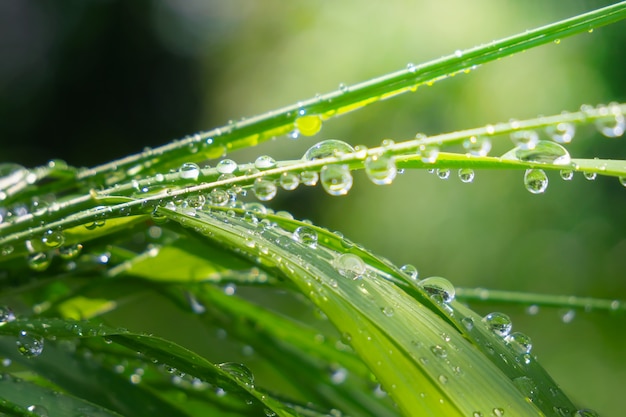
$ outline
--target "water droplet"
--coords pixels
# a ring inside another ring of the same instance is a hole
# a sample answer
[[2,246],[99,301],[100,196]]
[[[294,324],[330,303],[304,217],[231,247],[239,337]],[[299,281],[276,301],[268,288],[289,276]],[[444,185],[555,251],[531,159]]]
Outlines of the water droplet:
[[465,183],[469,183],[473,182],[473,181],[475,174],[472,168],[462,168],[458,170],[458,176],[461,182]]
[[418,286],[422,288],[426,292],[433,298],[438,301],[448,303],[455,299],[455,289],[453,285],[446,279],[442,277],[433,276],[435,277],[430,277],[418,282]]
[[494,313],[487,314],[482,320],[492,332],[501,337],[506,337],[510,332],[512,327],[512,323],[509,317],[505,314],[498,312],[492,312]]
[[374,184],[381,185],[391,184],[397,174],[397,170],[394,157],[391,157],[383,155],[372,155],[367,157],[364,164],[366,173],[368,177]]
[[430,347],[430,349],[433,354],[437,357],[441,359],[447,358],[448,354],[447,350],[443,347],[439,345],[435,345]]
[[461,57],[463,56],[463,52],[460,50],[456,50],[454,53],[455,56],[460,58]]
[[548,179],[546,173],[541,169],[526,169],[524,176],[524,184],[526,188],[530,193],[535,194],[540,194],[545,192],[548,186]]
[[46,252],[38,252],[29,255],[27,263],[29,268],[32,270],[40,272],[46,270],[49,266],[51,262],[51,259]]
[[417,280],[418,276],[418,271],[416,267],[410,264],[406,264],[401,267],[400,270],[410,278],[413,280]]
[[413,63],[408,63],[406,68],[407,68],[408,71],[412,73],[415,73],[417,69],[415,64]]
[[442,384],[446,384],[448,381],[448,377],[442,374],[440,375],[439,375],[438,379]]
[[317,184],[319,177],[318,173],[315,171],[305,171],[301,173],[300,174],[300,179],[303,184],[307,186],[314,186]]
[[439,147],[432,145],[420,145],[420,153],[421,159],[423,163],[435,163],[439,155]]
[[223,159],[218,163],[216,167],[217,171],[221,174],[231,174],[237,170],[238,166],[236,162],[230,159]]
[[279,181],[281,187],[285,190],[291,191],[296,189],[300,185],[300,180],[297,175],[291,172],[285,172],[281,174]]
[[354,152],[354,148],[349,144],[343,141],[333,139],[329,139],[318,143],[314,145],[306,151],[302,159],[309,161],[331,157]]
[[446,168],[436,169],[436,175],[441,179],[446,180],[449,178],[450,174],[450,170]]
[[42,238],[42,243],[46,246],[50,248],[56,248],[60,246],[64,243],[65,239],[62,231],[47,230]]
[[237,381],[241,383],[248,388],[254,388],[254,376],[252,372],[245,365],[238,363],[231,362],[221,363],[222,364],[217,365],[220,369],[229,374]]
[[476,411],[472,413],[472,417],[484,417],[483,413],[479,411]]
[[520,131],[516,131],[511,133],[510,137],[514,144],[519,148],[528,150],[533,149],[539,140],[538,134],[534,131],[530,130],[524,130]]
[[314,249],[317,245],[318,237],[317,232],[313,229],[309,227],[305,226],[299,226],[293,233],[292,238],[297,241],[302,243]]
[[339,90],[343,93],[347,92],[349,91],[349,87],[344,83],[340,83],[339,86]]
[[623,114],[619,105],[614,103],[613,103],[608,106],[600,106],[598,109],[602,115],[611,116],[610,118],[597,119],[596,126],[599,132],[606,137],[613,138],[622,136],[626,129],[626,119]]
[[472,136],[463,142],[463,147],[467,150],[470,155],[480,157],[487,156],[492,147],[491,142],[488,138]]
[[27,407],[28,411],[39,417],[47,417],[49,416],[48,411],[44,406],[40,405],[31,405]]
[[469,317],[463,317],[461,320],[461,322],[465,328],[469,331],[471,331],[472,330],[474,326],[474,322],[473,318]]
[[514,384],[518,389],[518,390],[528,398],[532,400],[536,397],[537,392],[538,388],[534,381],[530,378],[526,376],[521,376],[513,379]]
[[569,309],[562,313],[561,318],[562,322],[565,323],[570,323],[574,320],[575,316],[575,310],[571,309]]
[[276,196],[277,192],[277,187],[273,181],[260,178],[254,182],[253,188],[253,192],[257,199],[261,201],[267,201],[271,200]]
[[37,335],[31,334],[24,330],[19,333],[16,343],[18,348],[19,353],[26,357],[30,358],[38,356],[43,352],[44,342],[43,338]]
[[0,327],[6,324],[7,323],[14,321],[16,319],[15,315],[12,310],[8,307],[4,306],[0,306]]
[[276,165],[276,161],[271,157],[266,155],[262,155],[257,158],[254,163],[255,167],[260,170],[274,168]]
[[72,244],[74,245],[69,245],[60,247],[58,250],[59,257],[65,260],[75,259],[80,253],[84,245],[80,244]]
[[509,345],[516,353],[521,354],[527,354],[531,352],[532,346],[532,342],[530,338],[526,335],[520,332],[514,332],[506,337],[506,341]]
[[492,411],[494,416],[497,417],[502,417],[506,414],[505,413],[504,409],[500,408],[494,408]]
[[366,271],[366,265],[362,259],[358,256],[354,254],[348,253],[344,253],[335,258],[333,263],[338,272],[343,276],[350,279],[355,280],[360,279]]
[[538,141],[532,149],[526,149],[521,147],[517,147],[502,156],[503,159],[516,159],[527,162],[541,163],[545,163],[557,165],[567,165],[571,163],[571,159],[567,150],[562,146],[557,143],[550,141]]
[[320,176],[321,184],[328,194],[335,196],[346,195],[351,188],[353,183],[353,178],[350,172],[348,165],[343,164],[341,165],[326,165],[321,168]]
[[590,181],[592,181],[596,179],[597,175],[597,173],[593,172],[584,172],[583,174],[584,178]]
[[553,141],[560,143],[570,143],[573,138],[575,134],[575,127],[572,123],[564,122],[560,122],[560,123],[546,127],[546,133],[550,136]]
[[393,308],[389,306],[386,306],[381,309],[381,310],[384,315],[388,317],[392,317],[394,314],[394,310]]
[[574,414],[573,417],[599,417],[600,415],[596,411],[589,409],[579,409],[581,410],[577,410]]
[[214,188],[209,194],[209,200],[212,205],[219,206],[224,206],[230,201],[230,196],[227,191],[219,188]]
[[313,136],[319,132],[322,127],[322,118],[318,115],[304,115],[296,119],[294,123],[295,128],[304,136]]
[[568,181],[572,180],[574,175],[574,171],[572,170],[560,170],[560,175],[562,179]]
[[184,179],[197,180],[200,174],[200,169],[198,165],[194,163],[185,163],[179,168],[180,177]]

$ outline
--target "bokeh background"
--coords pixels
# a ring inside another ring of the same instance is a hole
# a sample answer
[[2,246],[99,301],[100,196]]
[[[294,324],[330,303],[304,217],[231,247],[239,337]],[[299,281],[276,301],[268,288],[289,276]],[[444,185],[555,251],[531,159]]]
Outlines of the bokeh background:
[[[243,117],[254,115],[336,89],[340,82],[350,84],[431,59],[612,3],[605,1],[545,1],[457,0],[429,1],[389,0],[381,2],[346,0],[340,2],[259,0],[206,1],[202,0],[70,0],[59,2],[21,0],[0,2],[0,160],[34,166],[58,157],[75,166],[91,166]],[[588,181],[579,175],[567,183],[554,174],[545,195],[532,195],[523,188],[521,172],[478,172],[472,184],[463,184],[454,177],[445,181],[425,172],[407,172],[388,187],[375,186],[357,172],[353,189],[347,197],[329,197],[318,188],[279,194],[271,205],[341,233],[397,263],[417,265],[421,276],[444,275],[456,285],[619,299],[626,299],[626,190],[613,178]],[[333,138],[373,147],[385,138],[404,141],[419,132],[434,134],[496,122],[574,110],[581,105],[626,100],[626,21],[483,66],[477,70],[328,122],[315,138],[283,139],[229,156],[241,163],[266,153],[277,159],[296,159],[316,141]],[[531,335],[540,361],[575,400],[607,416],[621,416],[626,408],[626,316],[603,313],[577,313],[573,320],[562,310],[545,308],[530,316],[523,307],[474,305],[481,313],[500,309],[513,317],[515,329]],[[572,156],[626,158],[626,139],[607,140],[590,128],[580,128],[569,148]],[[494,144],[494,155],[511,146],[504,140]]]

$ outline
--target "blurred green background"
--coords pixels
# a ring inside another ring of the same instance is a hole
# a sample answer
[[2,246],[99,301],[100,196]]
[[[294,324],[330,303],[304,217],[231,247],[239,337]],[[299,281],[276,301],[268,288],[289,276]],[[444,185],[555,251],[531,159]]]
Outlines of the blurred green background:
[[[200,0],[104,0],[52,2],[47,1],[0,2],[0,160],[34,166],[56,157],[78,166],[94,165],[246,116],[251,116],[336,89],[340,82],[350,84],[448,54],[608,4],[600,1],[527,1],[465,0],[368,2],[351,0],[336,2],[257,0],[204,1]],[[567,183],[553,173],[545,195],[532,195],[523,188],[521,172],[478,171],[473,184],[462,184],[454,175],[445,181],[425,172],[406,172],[387,188],[373,185],[357,172],[352,193],[345,197],[329,197],[319,188],[280,194],[271,205],[336,231],[399,264],[413,263],[422,277],[441,274],[457,285],[619,299],[626,299],[626,190],[613,178],[587,181],[579,175]],[[292,140],[286,138],[229,156],[242,163],[266,153],[277,159],[296,159],[316,141],[333,138],[373,147],[386,137],[398,141],[411,138],[418,132],[430,134],[576,109],[583,104],[626,100],[625,65],[626,21],[487,65],[470,74],[458,76],[327,123],[317,137]],[[562,322],[563,311],[546,308],[531,316],[522,307],[476,306],[481,313],[498,309],[512,315],[515,329],[531,335],[539,359],[574,400],[607,416],[623,415],[626,400],[622,394],[626,381],[626,317],[601,313],[578,313],[570,323]],[[604,139],[591,128],[580,128],[569,148],[572,156],[626,158],[626,139]],[[494,154],[503,153],[511,143],[494,143]]]

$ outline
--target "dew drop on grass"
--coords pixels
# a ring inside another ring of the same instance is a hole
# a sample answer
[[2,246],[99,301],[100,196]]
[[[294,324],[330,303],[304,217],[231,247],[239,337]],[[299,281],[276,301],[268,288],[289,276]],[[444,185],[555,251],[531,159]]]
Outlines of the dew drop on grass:
[[345,253],[336,257],[333,262],[334,266],[339,273],[340,274],[345,277],[354,280],[360,279],[364,275],[366,271],[366,265],[364,261],[358,256],[354,254],[349,253]]
[[394,310],[392,307],[388,306],[384,307],[381,310],[384,315],[388,317],[392,317],[394,314]]
[[438,158],[439,154],[439,147],[432,145],[420,145],[420,151],[421,159],[423,163],[429,163],[431,164],[436,162]]
[[367,157],[364,164],[365,166],[365,171],[369,179],[376,185],[382,185],[391,184],[397,174],[397,170],[394,157],[393,156],[379,155],[372,155]]
[[442,277],[435,276],[433,277],[428,277],[423,280],[418,282],[417,285],[430,295],[430,297],[436,300],[441,302],[448,303],[455,299],[455,289],[453,285],[446,279]]
[[516,131],[511,133],[510,137],[513,143],[519,148],[528,150],[533,149],[539,140],[538,134],[534,131],[530,130],[524,130],[520,131]]
[[413,63],[408,63],[407,66],[407,71],[409,71],[411,73],[415,73],[417,69],[415,64]]
[[505,413],[504,409],[497,407],[493,409],[492,412],[495,417],[502,417],[506,414]]
[[27,407],[27,410],[31,413],[39,417],[47,417],[49,416],[47,408],[41,405],[38,405],[34,404],[36,405],[31,405]]
[[273,181],[260,178],[254,182],[253,188],[253,192],[257,199],[261,201],[270,201],[276,196],[277,192],[277,187]]
[[315,171],[305,171],[301,173],[300,174],[300,181],[306,186],[315,186],[319,180],[319,176],[317,172]]
[[295,119],[294,125],[295,129],[299,131],[303,136],[313,136],[321,130],[322,126],[322,118],[318,115],[304,115]]
[[606,137],[611,138],[619,137],[623,135],[626,129],[626,119],[623,114],[619,105],[615,103],[613,103],[608,106],[600,106],[598,109],[602,115],[611,116],[607,118],[598,119],[595,124],[599,132]]
[[484,417],[483,413],[479,411],[476,411],[472,413],[472,417]]
[[59,257],[65,260],[69,260],[74,259],[79,255],[82,250],[83,246],[82,244],[75,244],[71,245],[61,246],[58,250]]
[[236,162],[230,159],[223,159],[218,163],[216,167],[217,171],[221,174],[231,174],[237,170],[238,166]]
[[597,175],[597,173],[593,172],[584,172],[583,174],[584,178],[590,181],[592,181],[596,179]]
[[474,326],[474,322],[473,318],[469,317],[465,317],[461,319],[461,322],[465,328],[469,331],[471,331],[472,330]]
[[239,363],[232,362],[220,363],[222,364],[217,365],[221,370],[229,374],[236,380],[244,385],[249,388],[254,388],[254,376],[250,369],[244,365]]
[[280,177],[279,182],[280,186],[285,190],[289,191],[294,190],[299,186],[300,180],[297,175],[291,172],[284,172]]
[[16,343],[19,353],[28,358],[36,357],[40,355],[43,351],[44,345],[44,339],[40,336],[31,334],[24,330],[19,333]]
[[473,182],[475,174],[472,168],[462,168],[458,170],[458,176],[461,182],[465,183],[469,183]]
[[209,200],[212,205],[219,206],[225,206],[228,202],[230,199],[228,192],[224,190],[219,188],[214,188],[209,194]]
[[563,323],[570,323],[574,320],[575,316],[575,310],[571,309],[564,311],[561,315],[561,319]]
[[317,232],[313,229],[309,227],[305,226],[299,226],[293,233],[292,237],[293,239],[310,247],[313,248],[317,247],[318,237]]
[[198,165],[194,163],[184,163],[179,169],[179,171],[180,177],[184,179],[197,180],[200,174],[200,169]]
[[571,142],[575,134],[575,128],[574,124],[567,122],[560,122],[560,123],[546,127],[546,132],[550,138],[556,142],[566,144]]
[[447,350],[443,347],[439,345],[435,345],[430,347],[430,349],[433,354],[438,358],[442,359],[447,358],[448,354]]
[[446,180],[449,178],[450,174],[450,170],[446,168],[436,169],[436,175],[441,179]]
[[536,384],[531,377],[524,376],[519,376],[521,377],[514,378],[513,381],[514,384],[521,393],[526,397],[532,400],[536,399],[536,393],[537,395],[538,388]]
[[526,188],[530,193],[535,194],[540,194],[545,192],[548,186],[548,179],[546,173],[541,169],[526,169],[524,176],[524,184]]
[[562,146],[557,143],[550,141],[538,141],[533,148],[528,149],[519,146],[508,152],[501,157],[504,159],[515,159],[526,162],[543,163],[558,165],[567,165],[571,163],[571,158],[567,150]]
[[348,165],[344,164],[339,165],[326,165],[322,167],[320,174],[320,180],[323,187],[328,194],[336,196],[346,195],[351,188],[353,183],[353,178],[350,172]]
[[38,252],[29,255],[27,263],[29,268],[34,271],[40,272],[46,270],[49,266],[51,262],[51,257],[47,253],[43,252]]
[[303,156],[302,160],[311,161],[340,155],[342,154],[354,152],[354,148],[346,142],[334,139],[330,139],[328,140],[322,141],[314,145],[307,150]]
[[568,181],[572,180],[574,175],[574,171],[572,170],[560,170],[560,176],[563,180]]
[[472,136],[463,142],[463,146],[466,151],[471,155],[480,157],[487,156],[492,147],[491,142],[488,138],[482,137]]
[[337,385],[344,383],[348,376],[348,372],[345,368],[339,367],[340,368],[334,370],[331,374],[330,379],[332,384]]
[[262,155],[257,158],[254,163],[255,167],[260,170],[274,168],[276,165],[276,161],[271,157],[266,155]]
[[529,354],[532,348],[532,342],[530,337],[520,332],[515,332],[505,337],[505,340],[514,351],[519,354]]
[[410,264],[407,264],[400,267],[400,270],[410,278],[413,280],[417,280],[418,276],[418,271],[416,267]]
[[498,336],[503,337],[508,336],[512,328],[512,323],[510,319],[506,314],[498,312],[494,312],[486,315],[482,320],[492,332]]
[[13,311],[8,307],[4,306],[0,306],[0,327],[10,322],[15,321],[16,317]]
[[56,230],[47,230],[44,234],[42,238],[42,243],[49,248],[55,248],[59,247],[64,243],[65,239],[62,231]]

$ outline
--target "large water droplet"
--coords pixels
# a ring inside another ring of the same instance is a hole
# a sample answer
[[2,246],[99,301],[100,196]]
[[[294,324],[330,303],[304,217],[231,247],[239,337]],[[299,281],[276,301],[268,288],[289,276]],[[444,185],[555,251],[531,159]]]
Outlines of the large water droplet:
[[427,163],[434,163],[437,161],[439,154],[439,148],[434,145],[421,145],[419,150],[422,162]]
[[524,178],[524,183],[527,190],[533,194],[539,194],[544,193],[548,186],[548,180],[547,176],[543,170],[539,169],[529,169],[525,171]]
[[488,138],[472,136],[463,142],[463,146],[467,151],[470,155],[482,157],[487,156],[492,147],[491,142]]
[[562,179],[568,181],[572,180],[574,175],[574,171],[572,170],[560,170],[560,175]]
[[49,266],[51,262],[51,257],[47,253],[43,252],[37,252],[29,255],[27,263],[29,268],[32,270],[40,272],[46,270]]
[[501,158],[506,159],[514,159],[528,162],[541,163],[545,163],[557,165],[567,165],[571,163],[571,159],[567,150],[562,146],[557,143],[550,141],[538,141],[533,148],[529,149],[522,147],[517,147],[504,154]]
[[310,247],[314,249],[317,245],[318,237],[317,232],[313,229],[309,227],[305,226],[300,226],[294,231],[292,235],[293,239]]
[[261,170],[265,169],[269,169],[274,167],[276,166],[276,162],[272,157],[265,155],[261,155],[263,156],[260,156],[256,159],[254,164],[256,168]]
[[341,165],[326,165],[321,168],[320,176],[321,184],[328,194],[335,196],[346,195],[351,188],[353,183],[353,178],[350,172],[348,165],[343,164]]
[[498,312],[494,312],[485,316],[482,320],[492,332],[501,337],[506,337],[510,332],[512,327],[512,323],[509,317],[505,314]]
[[262,201],[268,201],[272,199],[276,196],[277,192],[277,187],[273,181],[259,178],[255,182],[253,186],[253,192],[258,199]]
[[355,280],[361,278],[366,271],[366,265],[362,259],[358,256],[354,254],[349,253],[345,253],[338,256],[334,259],[334,265],[337,270],[341,275],[350,279]]
[[523,333],[519,332],[514,332],[506,337],[506,341],[509,345],[516,353],[521,354],[527,354],[531,352],[532,346],[532,342],[530,338]]
[[295,128],[304,136],[312,136],[316,134],[321,130],[322,126],[322,118],[318,115],[304,115],[296,119],[294,123]]
[[446,168],[436,169],[436,174],[440,179],[447,180],[450,176],[450,170]]
[[281,187],[285,190],[291,191],[296,189],[300,185],[300,180],[297,175],[291,172],[284,172],[280,177],[279,182]]
[[194,163],[185,163],[179,168],[180,177],[184,179],[197,180],[200,174],[200,169],[198,165]]
[[27,407],[27,410],[33,414],[39,417],[47,417],[49,416],[47,408],[41,405],[31,405]]
[[436,277],[430,277],[418,282],[418,286],[422,288],[426,292],[433,298],[437,300],[446,303],[448,303],[455,299],[455,289],[451,282],[442,277]]
[[224,174],[231,174],[235,171],[237,170],[238,166],[236,162],[230,159],[223,159],[217,164],[216,168],[219,173]]
[[553,125],[546,127],[546,132],[555,142],[562,143],[570,143],[573,138],[575,134],[575,126],[571,123],[566,122],[562,122],[555,125]]
[[400,270],[410,278],[413,280],[417,280],[418,276],[418,271],[416,267],[410,264],[407,264],[400,267]]
[[224,206],[230,201],[230,196],[227,191],[219,188],[214,188],[209,194],[209,201],[212,205],[219,206]]
[[42,238],[42,243],[46,246],[50,248],[55,248],[59,247],[64,243],[65,239],[62,231],[56,230],[47,230],[44,234]]
[[305,171],[301,173],[300,174],[300,179],[303,184],[307,186],[314,186],[317,184],[319,177],[318,173],[315,171]]
[[505,412],[503,408],[497,407],[492,410],[494,416],[497,417],[503,417],[505,414]]
[[529,150],[529,149],[533,149],[539,140],[538,134],[535,131],[524,130],[512,132],[510,137],[514,144],[518,147]]
[[228,362],[217,365],[220,369],[229,374],[236,380],[244,385],[249,388],[254,388],[254,376],[252,372],[245,365],[238,363],[231,362]]
[[80,253],[84,245],[80,244],[72,244],[74,245],[69,245],[60,247],[58,250],[59,257],[65,260],[70,260],[76,258]]
[[609,118],[599,119],[596,122],[596,126],[599,132],[605,136],[611,138],[619,137],[623,135],[626,129],[626,119],[623,114],[619,105],[614,103],[607,106],[603,106],[598,109],[602,115],[610,116]]
[[584,178],[590,181],[592,181],[596,179],[597,177],[597,173],[595,172],[584,172],[583,174]]
[[354,152],[354,148],[349,144],[343,141],[333,139],[329,139],[318,143],[314,145],[306,151],[302,159],[310,161],[320,159],[336,156],[341,154]]
[[458,172],[458,176],[462,183],[470,183],[474,180],[475,175],[474,171],[470,168],[460,168]]
[[374,184],[381,185],[391,184],[397,174],[397,169],[395,164],[395,160],[393,156],[377,155],[372,155],[367,157],[364,164],[366,173],[368,177]]
[[0,306],[0,327],[6,324],[15,320],[16,319],[15,315],[12,310],[8,307],[4,306]]
[[43,352],[44,342],[43,338],[37,335],[31,334],[24,330],[19,333],[16,343],[18,348],[19,353],[28,358],[39,356]]

